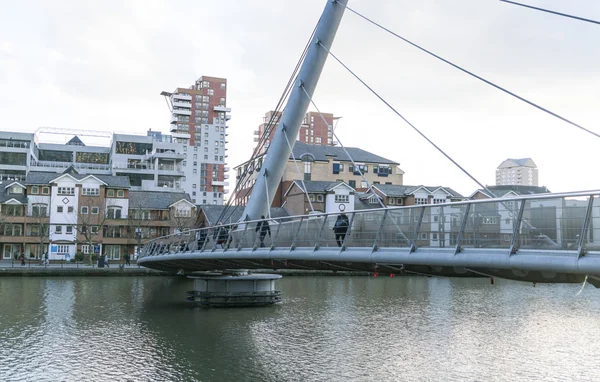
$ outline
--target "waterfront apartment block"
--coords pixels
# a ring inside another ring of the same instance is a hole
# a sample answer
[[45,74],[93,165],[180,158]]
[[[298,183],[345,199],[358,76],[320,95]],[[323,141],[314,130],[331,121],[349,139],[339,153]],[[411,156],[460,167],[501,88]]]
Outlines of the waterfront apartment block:
[[496,185],[510,185],[533,186],[538,186],[538,170],[536,165],[531,158],[527,158],[513,159],[509,158],[502,162],[496,169]]
[[[345,148],[334,146],[307,144],[303,142],[296,142],[294,146],[273,202],[274,207],[282,206],[284,199],[284,194],[295,180],[335,182],[344,182],[355,191],[364,191],[371,185],[381,184],[394,185],[403,185],[404,171],[400,169],[398,163],[358,148]],[[238,179],[243,181],[235,197],[236,204],[245,205],[249,198],[251,190],[263,160],[263,155],[250,162],[244,163],[234,168]]]
[[[309,112],[306,113],[299,130],[297,140],[308,144],[321,145],[328,145],[332,146],[336,143],[333,136],[334,121],[340,118],[330,113],[322,113],[322,117],[318,112]],[[257,154],[264,154],[269,146],[271,142],[282,114],[282,112],[268,111],[263,118],[263,122],[258,129],[254,131],[254,141],[259,143],[266,131],[266,142],[260,147],[255,147],[254,152],[258,149]]]
[[[81,174],[128,176],[132,190],[141,191],[181,192],[189,194],[193,203],[202,204],[222,204],[228,175],[224,171],[228,169],[204,159],[208,156],[204,152],[220,144],[219,140],[190,144],[190,134],[176,132],[169,135],[150,130],[146,135],[114,134],[103,132],[78,131],[40,128],[35,134],[4,132],[0,131],[0,182],[15,181],[23,181],[29,171],[54,173],[58,174],[71,167]],[[62,144],[43,142],[49,134],[55,137],[62,137],[67,142]],[[94,145],[86,145],[82,140],[93,141]]]
[[194,228],[196,217],[196,207],[185,192],[133,191],[128,176],[120,176],[78,173],[73,167],[69,167],[64,173],[29,171],[22,181],[3,182],[0,191],[0,258],[5,259],[15,259],[23,254],[26,259],[41,259],[46,252],[50,260],[66,260],[93,255],[104,255],[115,262],[123,260],[125,254],[132,254],[150,239]]

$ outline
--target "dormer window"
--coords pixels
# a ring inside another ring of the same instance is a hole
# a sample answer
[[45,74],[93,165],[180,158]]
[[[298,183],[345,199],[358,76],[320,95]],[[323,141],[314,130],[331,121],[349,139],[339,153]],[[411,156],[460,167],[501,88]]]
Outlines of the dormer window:
[[20,186],[16,185],[9,187],[9,194],[23,194],[23,188]]
[[107,197],[114,197],[115,191],[114,189],[108,189],[107,192]]
[[124,190],[117,190],[117,197],[121,197],[120,198],[124,197]]
[[39,186],[32,186],[31,189],[31,193],[32,195],[36,195],[39,194]]

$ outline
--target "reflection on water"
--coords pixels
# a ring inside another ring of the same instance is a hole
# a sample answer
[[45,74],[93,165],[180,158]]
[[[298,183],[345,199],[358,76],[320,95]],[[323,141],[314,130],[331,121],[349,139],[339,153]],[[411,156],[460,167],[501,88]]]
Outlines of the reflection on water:
[[379,278],[357,277],[284,277],[278,284],[285,297],[282,305],[266,308],[213,309],[190,308],[183,294],[192,287],[190,280],[165,278],[120,278],[0,278],[0,379],[4,381],[121,380],[283,381],[336,380],[596,380],[600,372],[597,356],[600,351],[600,291],[588,286],[578,297],[576,285],[538,285],[501,281],[492,286],[487,279],[445,279],[414,277]]

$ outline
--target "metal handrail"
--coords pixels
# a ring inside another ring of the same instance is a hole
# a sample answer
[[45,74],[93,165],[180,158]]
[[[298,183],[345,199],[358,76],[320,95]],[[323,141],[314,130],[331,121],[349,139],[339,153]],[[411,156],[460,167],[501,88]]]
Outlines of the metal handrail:
[[[389,237],[399,232],[390,228],[393,224],[383,224],[377,219],[369,228],[369,215],[374,214],[393,220],[395,215],[410,218],[405,224],[408,229],[413,228],[411,241],[416,250],[416,243],[421,241],[421,247],[433,248],[437,245],[423,245],[423,241],[433,241],[420,239],[418,235],[423,233],[434,234],[441,231],[444,236],[437,239],[447,241],[446,235],[456,235],[456,245],[460,248],[468,247],[467,236],[478,246],[506,249],[509,254],[521,249],[559,249],[578,250],[578,254],[584,253],[582,246],[588,244],[588,238],[582,238],[580,234],[589,232],[592,222],[600,217],[591,215],[591,207],[599,194],[600,190],[562,193],[530,195],[507,198],[497,198],[446,203],[382,208],[355,211],[346,213],[350,217],[351,225],[348,230],[348,236],[353,236],[352,246],[374,248],[394,239]],[[582,208],[587,212],[580,219],[571,217],[567,221],[573,228],[563,227],[563,213],[553,216],[558,234],[556,242],[526,221],[525,214],[521,213],[511,217],[510,226],[503,229],[501,221],[491,224],[486,224],[477,220],[486,213],[492,214],[499,220],[502,212],[512,212],[507,209],[499,209],[508,201],[520,202],[523,206],[526,202],[556,200],[562,202],[555,205],[563,209]],[[341,214],[337,212],[290,216],[278,218],[266,219],[272,224],[278,225],[276,234],[272,241],[274,246],[293,249],[296,244],[314,240],[314,250],[333,243],[331,238],[325,238],[326,222],[335,220],[327,217]],[[233,248],[243,249],[242,242],[255,243],[258,233],[246,227],[255,227],[261,219],[196,229],[192,229],[181,233],[163,236],[150,240],[149,243],[168,243],[184,234],[196,236],[199,231],[205,230],[207,241],[212,238],[214,229],[227,230]],[[305,222],[323,220],[321,231],[316,236],[307,231],[308,236],[302,238],[303,232],[299,229]],[[432,213],[431,220],[423,221],[423,214],[416,215],[412,211],[425,213],[426,209],[445,207],[440,220],[434,222]],[[587,206],[566,206],[562,201],[567,198],[588,198]],[[153,246],[146,245],[140,257],[156,255],[157,250],[149,251]],[[502,242],[501,235],[508,235],[508,230],[517,236],[506,243]],[[447,222],[447,217],[460,219],[459,228],[452,230],[454,221]],[[483,212],[476,208],[467,208],[486,204],[495,206]],[[293,222],[300,222],[291,233],[280,232],[282,228],[294,226]],[[248,240],[237,236],[237,231],[252,236]],[[212,246],[204,246],[203,250],[221,250]],[[570,239],[562,234],[568,231],[575,236]],[[570,248],[575,237],[579,248]],[[450,225],[450,232],[445,226],[440,231],[439,224]],[[515,240],[524,241],[526,245],[516,245]],[[286,234],[291,234],[292,240],[287,240]],[[431,227],[438,224],[438,232]],[[438,240],[438,247],[445,247],[449,245],[440,245]],[[600,251],[600,243],[595,243]],[[493,226],[494,230],[486,230]],[[247,249],[253,249],[252,245]],[[418,217],[418,221],[413,220]]]

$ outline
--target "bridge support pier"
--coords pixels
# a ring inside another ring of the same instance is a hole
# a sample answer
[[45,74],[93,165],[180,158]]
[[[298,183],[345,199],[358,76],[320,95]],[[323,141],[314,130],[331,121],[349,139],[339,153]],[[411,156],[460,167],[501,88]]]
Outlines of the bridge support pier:
[[275,289],[275,280],[279,279],[283,276],[274,274],[253,274],[246,271],[231,271],[233,272],[214,273],[198,276],[187,276],[194,281],[194,290],[187,292],[187,299],[201,306],[210,307],[229,307],[252,306],[266,306],[281,302],[281,292]]

